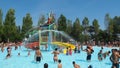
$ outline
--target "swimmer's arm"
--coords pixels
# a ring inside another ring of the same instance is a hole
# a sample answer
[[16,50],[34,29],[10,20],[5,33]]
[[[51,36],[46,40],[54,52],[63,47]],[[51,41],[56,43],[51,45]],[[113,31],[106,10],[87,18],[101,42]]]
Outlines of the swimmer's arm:
[[81,51],[86,51],[86,49],[85,49]]
[[117,55],[120,59],[120,54],[117,53]]
[[113,61],[112,56],[110,56],[110,59],[113,63],[114,59]]

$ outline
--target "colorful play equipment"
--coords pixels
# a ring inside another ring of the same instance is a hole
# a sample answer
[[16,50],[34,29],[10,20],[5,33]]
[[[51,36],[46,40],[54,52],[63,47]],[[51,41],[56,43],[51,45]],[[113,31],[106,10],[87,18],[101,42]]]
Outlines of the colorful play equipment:
[[58,24],[53,22],[53,17],[52,13],[50,13],[48,19],[47,23],[44,24],[33,28],[29,30],[26,34],[28,36],[29,36],[25,41],[24,39],[24,43],[25,47],[32,49],[37,48],[35,47],[40,47],[41,48],[43,46],[48,45],[48,50],[55,49],[56,48],[60,48],[64,49],[68,47],[71,47],[73,50],[75,47],[75,40],[73,39],[65,33],[62,31],[58,31],[56,28],[56,24]]

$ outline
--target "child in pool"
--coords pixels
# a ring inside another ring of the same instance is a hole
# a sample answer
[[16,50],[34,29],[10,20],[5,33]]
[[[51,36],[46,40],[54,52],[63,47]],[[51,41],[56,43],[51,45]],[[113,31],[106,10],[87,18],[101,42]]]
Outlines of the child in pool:
[[58,60],[58,68],[62,68],[61,60]]

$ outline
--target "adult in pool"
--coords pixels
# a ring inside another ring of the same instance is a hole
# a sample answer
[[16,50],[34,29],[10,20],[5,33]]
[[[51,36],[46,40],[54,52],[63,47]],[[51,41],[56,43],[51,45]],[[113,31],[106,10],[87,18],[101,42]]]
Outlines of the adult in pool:
[[110,59],[112,63],[112,67],[110,68],[119,68],[119,65],[120,61],[119,63],[120,55],[117,50],[118,49],[112,49],[112,56],[111,54]]
[[40,62],[42,57],[42,54],[40,50],[38,48],[35,52],[35,56],[36,62]]
[[58,57],[59,51],[57,51],[58,49],[56,47],[55,50],[51,53],[54,54],[53,60],[55,61],[53,62],[57,62],[58,61]]
[[87,52],[87,56],[86,59],[87,61],[91,61],[91,55],[94,51],[92,48],[92,46],[86,46],[88,47],[84,50],[83,51]]

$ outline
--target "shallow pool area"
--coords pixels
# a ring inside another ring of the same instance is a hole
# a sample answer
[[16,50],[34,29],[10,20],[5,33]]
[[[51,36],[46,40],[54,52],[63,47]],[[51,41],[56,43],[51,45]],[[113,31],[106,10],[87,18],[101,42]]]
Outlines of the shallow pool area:
[[[59,63],[54,63],[53,59],[53,55],[52,53],[51,55],[52,51],[46,51],[42,50],[42,53],[43,57],[40,63],[36,63],[34,59],[34,55],[35,51],[29,50],[31,51],[30,54],[32,55],[28,56],[27,57],[28,51],[26,48],[22,47],[17,50],[14,50],[14,47],[12,47],[12,54],[11,58],[5,59],[6,55],[7,55],[7,51],[5,47],[5,51],[2,53],[0,50],[0,68],[43,68],[44,63],[48,63],[48,65],[49,67],[47,68],[57,68],[57,64]],[[81,68],[86,68],[90,65],[94,66],[92,67],[95,68],[103,68],[101,67],[107,68],[111,68],[112,63],[111,62],[109,59],[109,57],[108,57],[102,61],[100,63],[97,56],[97,55],[99,51],[101,48],[96,46],[94,48],[93,46],[94,52],[92,55],[92,57],[91,62],[87,62],[86,59],[86,52],[82,51],[80,52],[82,53],[72,53],[72,56],[68,55],[68,56],[62,53],[58,55],[59,59],[61,59],[63,68],[73,68],[72,61],[74,61],[78,64],[79,64]],[[104,47],[103,52],[105,52],[110,50],[113,48],[110,48]],[[18,56],[18,53],[20,53],[20,56]]]

